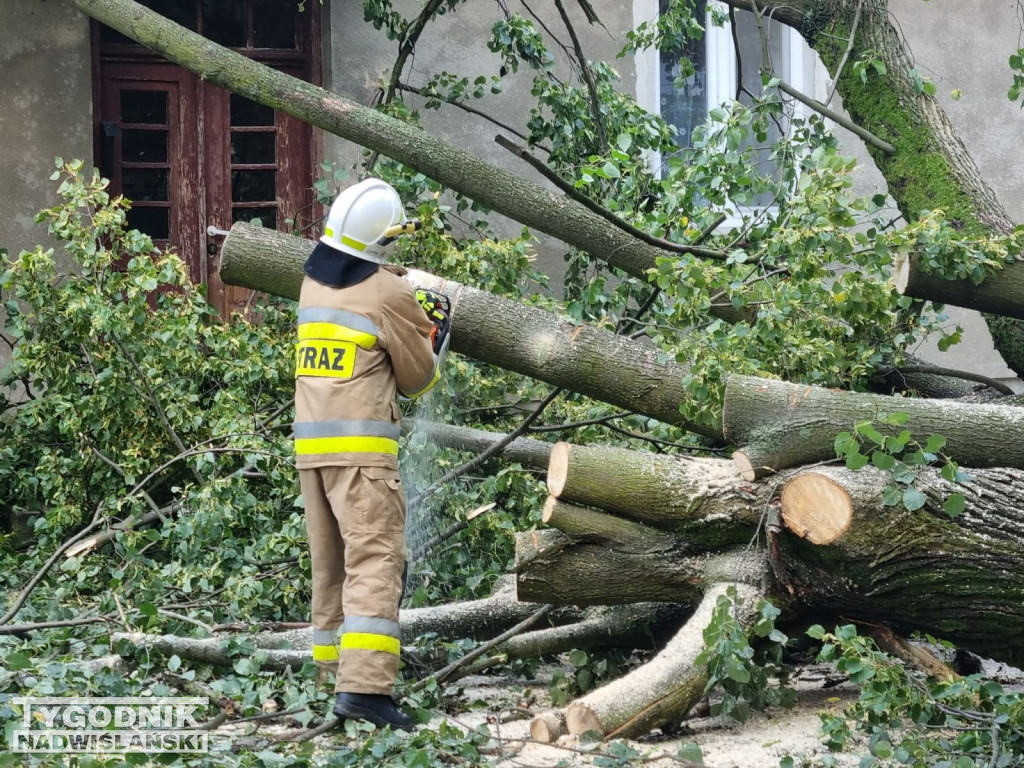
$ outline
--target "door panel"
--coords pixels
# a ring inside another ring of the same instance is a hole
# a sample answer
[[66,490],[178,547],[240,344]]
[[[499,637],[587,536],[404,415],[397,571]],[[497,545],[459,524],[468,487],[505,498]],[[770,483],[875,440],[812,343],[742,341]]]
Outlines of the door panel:
[[[316,152],[312,128],[300,121],[205,82],[108,28],[94,25],[97,84],[97,155],[102,173],[111,179],[111,190],[133,200],[128,223],[152,236],[159,248],[175,247],[188,266],[192,281],[207,284],[208,299],[224,317],[247,308],[251,292],[222,284],[217,273],[217,259],[224,232],[236,221],[250,221],[281,230],[304,227],[317,215],[312,188]],[[297,11],[297,5],[273,0],[141,0],[145,4],[216,41],[301,79],[315,81],[319,74],[316,40],[318,35],[317,13]]]

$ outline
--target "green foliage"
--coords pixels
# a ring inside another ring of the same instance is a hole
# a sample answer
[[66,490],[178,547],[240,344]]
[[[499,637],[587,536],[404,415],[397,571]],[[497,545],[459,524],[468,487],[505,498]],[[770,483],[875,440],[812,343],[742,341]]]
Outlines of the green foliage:
[[849,747],[856,731],[866,735],[869,754],[859,763],[865,767],[906,765],[937,768],[989,768],[1020,765],[1024,758],[1024,695],[1005,691],[999,684],[976,675],[940,681],[908,671],[901,663],[878,650],[873,641],[858,634],[854,625],[843,625],[828,633],[820,626],[813,626],[807,633],[822,643],[818,660],[832,663],[861,688],[859,698],[840,715],[822,714],[822,731],[828,748],[839,751]]
[[[1009,61],[1009,65],[1012,72],[1013,78],[1012,84],[1008,90],[1007,97],[1010,101],[1017,102],[1021,97],[1021,93],[1024,88],[1024,49],[1018,49],[1018,51],[1010,56]],[[1021,105],[1024,106],[1024,101]]]
[[[913,438],[910,428],[896,429],[907,425],[909,418],[906,413],[895,412],[890,414],[880,413],[873,419],[857,423],[852,432],[843,431],[836,435],[834,447],[837,455],[845,460],[847,468],[857,471],[869,464],[890,475],[892,481],[884,490],[882,503],[886,506],[900,505],[911,512],[921,509],[927,502],[927,496],[915,486],[919,467],[939,464],[942,478],[951,483],[963,483],[971,479],[951,457],[941,451],[947,440],[940,435],[930,435],[923,444]],[[961,493],[952,493],[943,501],[943,510],[954,519],[966,509],[966,497]]]
[[730,587],[726,595],[719,596],[709,624],[703,633],[705,646],[696,659],[696,664],[706,666],[708,679],[704,692],[718,691],[722,698],[711,705],[712,715],[727,715],[741,722],[748,718],[752,709],[762,709],[770,705],[790,707],[795,700],[795,691],[787,684],[788,672],[782,665],[782,652],[789,638],[775,627],[775,619],[782,613],[771,603],[764,601],[757,607],[758,617],[753,626],[752,635],[765,640],[764,647],[755,652],[736,614],[743,604],[734,587]]

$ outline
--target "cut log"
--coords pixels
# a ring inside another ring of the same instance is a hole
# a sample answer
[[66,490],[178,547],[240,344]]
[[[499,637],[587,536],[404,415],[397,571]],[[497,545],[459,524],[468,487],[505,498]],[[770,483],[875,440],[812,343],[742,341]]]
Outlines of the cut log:
[[553,743],[566,733],[566,725],[564,713],[559,711],[540,714],[530,722],[530,736],[536,741],[544,743]]
[[840,431],[852,431],[856,423],[873,420],[881,413],[907,413],[907,424],[894,428],[876,424],[880,432],[894,435],[904,429],[910,430],[913,438],[923,444],[930,435],[942,435],[947,441],[943,451],[964,467],[1024,467],[1024,410],[996,404],[978,404],[944,400],[923,400],[847,392],[753,377],[729,376],[727,382],[723,413],[724,434],[729,441],[742,447],[735,459],[742,475],[749,481],[789,468],[835,458],[834,439]]
[[922,269],[918,253],[897,254],[894,264],[894,286],[900,294],[920,299],[978,310],[982,312],[1009,317],[1024,319],[1024,261],[1016,260],[1005,265],[1003,269],[988,277],[979,285],[968,279],[958,280],[948,280]]
[[610,543],[618,550],[633,553],[678,552],[684,549],[684,543],[676,536],[615,515],[563,502],[550,495],[545,505],[542,514],[542,522],[567,534],[577,542]]
[[696,665],[696,658],[704,647],[703,633],[711,621],[718,600],[733,588],[740,604],[733,609],[740,625],[749,631],[755,621],[759,601],[764,595],[759,587],[743,583],[718,583],[708,588],[691,619],[655,658],[627,675],[572,702],[565,710],[566,725],[570,735],[594,731],[606,739],[633,737],[681,719],[704,693],[707,680],[706,668]]
[[[718,427],[685,422],[678,411],[685,396],[683,385],[686,369],[673,361],[663,361],[663,354],[652,345],[630,339],[606,330],[579,324],[534,307],[414,270],[407,275],[408,282],[449,296],[452,301],[451,349],[470,357],[658,419],[718,440],[722,437]],[[302,266],[313,245],[311,241],[260,227],[239,223],[233,226],[221,249],[220,275],[225,282],[295,299],[304,276]]]
[[853,514],[853,505],[849,495],[839,484],[825,475],[813,472],[805,472],[786,483],[781,496],[782,519],[789,530],[815,544],[829,544],[848,531]]
[[[886,507],[884,493],[893,482],[891,475],[869,466],[855,472],[839,467],[821,467],[803,472],[790,482],[809,487],[800,478],[809,474],[828,482],[816,482],[812,488],[839,488],[852,505],[853,515],[846,531],[826,545],[815,545],[808,539],[780,536],[780,561],[776,563],[794,597],[809,609],[863,620],[871,624],[885,623],[901,633],[925,632],[986,656],[1020,666],[1024,660],[1024,540],[1024,471],[1010,468],[970,470],[971,480],[961,484],[947,482],[936,469],[920,468],[911,489],[922,508],[909,512],[902,502]],[[942,509],[945,501],[956,492],[967,498],[964,512],[953,518]]]
[[698,600],[707,562],[704,556],[687,556],[657,552],[644,554],[620,551],[610,544],[578,544],[559,530],[539,530],[516,534],[517,595],[520,600],[558,605],[612,605],[646,601],[692,603]]
[[596,446],[580,446],[562,442],[553,447],[548,472],[548,488],[551,495],[562,501],[599,508],[653,526],[671,530],[708,546],[748,541],[770,498],[771,488],[745,482],[731,461],[726,460],[672,456]]

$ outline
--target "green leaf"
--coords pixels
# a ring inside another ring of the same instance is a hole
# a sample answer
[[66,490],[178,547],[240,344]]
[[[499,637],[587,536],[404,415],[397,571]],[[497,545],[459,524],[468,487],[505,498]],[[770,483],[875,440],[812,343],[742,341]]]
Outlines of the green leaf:
[[908,486],[903,493],[903,505],[907,510],[912,512],[922,508],[925,504],[927,500],[925,494],[914,488]]
[[902,491],[897,485],[887,485],[883,492],[883,504],[886,506],[894,506],[900,503],[902,499]]
[[16,651],[4,654],[4,663],[10,670],[15,671],[26,669],[32,666],[32,662],[29,656]]
[[816,624],[810,627],[806,630],[806,634],[811,638],[820,640],[823,639],[826,633],[822,625]]
[[619,149],[624,152],[627,152],[632,144],[632,136],[627,132],[623,132],[617,135],[616,143]]
[[957,493],[952,495],[943,503],[943,510],[951,517],[959,517],[965,510],[967,505],[966,498],[963,494]]
[[925,452],[935,454],[939,452],[947,443],[946,438],[940,435],[931,435],[927,438],[924,450]]
[[157,614],[157,610],[156,606],[151,603],[143,603],[138,606],[139,612],[145,616],[150,617],[155,617]]
[[621,174],[618,167],[609,161],[602,166],[602,170],[606,178],[619,178]]
[[895,458],[889,454],[879,450],[877,450],[872,452],[871,459],[872,463],[878,468],[882,470],[888,470],[895,466],[896,462]]
[[726,668],[726,673],[729,678],[737,683],[744,684],[750,682],[750,674],[746,667],[734,659],[730,659],[727,663]]
[[704,760],[702,750],[698,744],[691,742],[687,742],[680,747],[676,754],[677,759],[699,765],[704,765]]
[[846,464],[848,469],[855,471],[860,469],[867,465],[869,461],[869,457],[857,451],[853,451],[847,455]]

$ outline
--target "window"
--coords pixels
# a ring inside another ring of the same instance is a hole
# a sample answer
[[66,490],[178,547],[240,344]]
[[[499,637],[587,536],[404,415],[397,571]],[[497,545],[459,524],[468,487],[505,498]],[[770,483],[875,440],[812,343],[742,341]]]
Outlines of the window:
[[[711,21],[712,9],[726,14],[725,6],[712,0],[695,0],[697,13],[705,18],[703,39],[690,41],[685,51],[668,54],[649,49],[636,56],[637,101],[649,111],[658,113],[677,129],[677,140],[680,146],[688,146],[695,128],[705,121],[711,109],[727,104],[737,98],[737,79],[739,75],[745,90],[755,93],[761,92],[760,72],[762,59],[760,35],[755,16],[748,11],[736,11],[739,62],[730,24],[715,26]],[[806,91],[814,81],[814,57],[800,35],[784,24],[766,19],[771,59],[775,74],[799,90]],[[634,24],[650,21],[673,0],[634,0]],[[680,61],[685,56],[693,65],[693,73],[679,83]],[[778,137],[777,128],[769,137],[769,142]],[[749,94],[740,94],[741,101],[749,101]],[[770,200],[758,200],[766,206]]]

